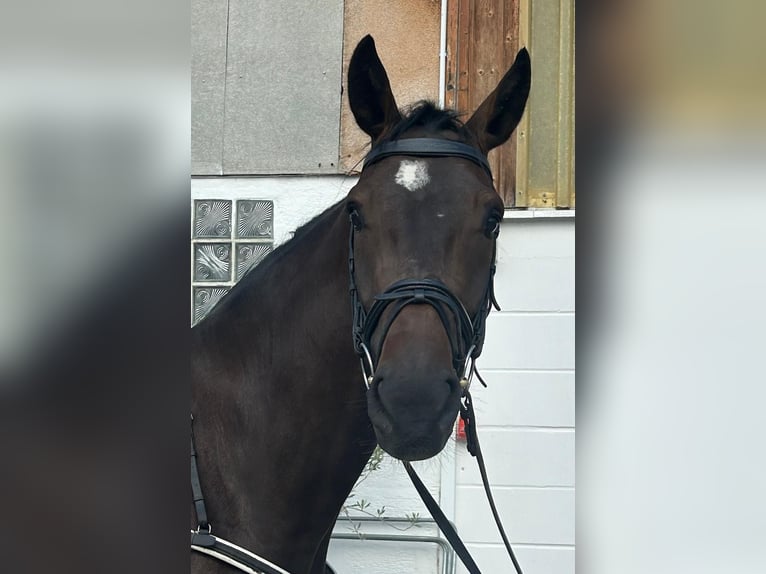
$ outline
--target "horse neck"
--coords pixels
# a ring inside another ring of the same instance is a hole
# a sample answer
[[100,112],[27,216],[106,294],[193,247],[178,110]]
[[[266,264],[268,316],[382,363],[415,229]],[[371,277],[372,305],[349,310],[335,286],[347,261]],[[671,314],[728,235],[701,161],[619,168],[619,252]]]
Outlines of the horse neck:
[[316,224],[292,240],[289,250],[259,278],[259,288],[250,290],[253,313],[248,316],[249,323],[248,334],[258,341],[262,359],[267,361],[275,375],[260,383],[281,394],[296,393],[302,396],[317,394],[318,386],[326,386],[326,382],[319,379],[346,374],[349,370],[358,371],[351,340],[351,303],[349,293],[348,244],[349,223],[344,211],[336,206],[324,214]]
[[[263,262],[254,275],[247,275],[221,303],[222,308],[198,329],[192,404],[201,428],[198,449],[202,466],[207,465],[211,495],[210,522],[218,521],[221,535],[230,534],[291,570],[306,570],[300,560],[323,560],[315,554],[375,444],[366,409],[364,389],[351,338],[351,307],[348,290],[348,222],[341,207],[334,208],[289,243],[279,256]],[[305,552],[299,552],[295,539],[305,541]]]
[[[231,373],[235,378],[258,379],[238,390],[247,394],[286,394],[311,392],[309,381],[297,380],[301,371],[313,371],[317,363],[331,362],[336,372],[339,366],[337,358],[344,358],[342,367],[347,367],[353,359],[351,336],[351,305],[349,296],[348,255],[348,222],[340,205],[336,205],[322,215],[239,282],[213,312],[211,317],[198,327],[201,335],[196,339],[209,341],[215,349],[219,361],[239,372]],[[215,383],[219,388],[223,382],[219,379]]]

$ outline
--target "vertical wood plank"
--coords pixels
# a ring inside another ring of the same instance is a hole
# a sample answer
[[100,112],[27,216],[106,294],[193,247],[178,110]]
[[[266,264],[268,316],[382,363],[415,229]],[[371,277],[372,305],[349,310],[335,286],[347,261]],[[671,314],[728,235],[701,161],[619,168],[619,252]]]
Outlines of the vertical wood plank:
[[469,51],[473,38],[471,23],[471,0],[459,0],[460,4],[459,11],[459,26],[458,30],[459,36],[458,75],[457,98],[458,110],[462,113],[469,113],[468,91],[469,75],[470,70]]
[[[517,132],[513,132],[509,141],[496,151],[501,157],[501,164],[496,183],[498,189],[502,190],[502,196],[506,207],[514,207],[516,197]],[[499,71],[500,79],[511,65],[519,48],[519,2],[501,2],[500,5],[503,9],[502,41],[503,45],[503,60],[504,64]]]
[[574,77],[574,19],[573,8],[571,0],[560,0],[560,26],[559,65],[558,140],[558,166],[556,195],[556,207],[572,207],[574,190],[573,182],[574,120],[574,91],[573,87]]
[[457,99],[458,47],[458,5],[461,0],[441,0],[447,3],[447,56],[445,98],[445,108],[457,109]]
[[[472,39],[472,30],[470,24],[471,13],[470,8],[471,4],[470,0],[448,0],[448,18],[447,35],[448,57],[448,75],[447,96],[445,100],[445,106],[455,110],[464,116],[470,112],[468,98],[469,58],[469,49]],[[467,116],[462,118],[467,121]]]
[[[515,134],[517,141],[515,181],[516,185],[515,196],[515,207],[522,208],[528,207],[528,175],[529,155],[528,138],[530,122],[530,114],[528,108],[524,114]],[[518,38],[519,46],[526,47],[532,56],[530,37],[530,20],[531,16],[529,0],[519,0],[517,12]],[[532,77],[533,86],[535,73],[533,64]],[[531,106],[531,101],[527,102],[527,108]]]
[[528,110],[529,121],[528,146],[527,206],[537,208],[556,208],[559,168],[560,114],[560,91],[562,78],[570,72],[562,70],[560,59],[561,43],[561,0],[550,0],[545,2],[529,1],[531,30],[530,45],[534,70]]
[[[455,6],[448,8],[448,45],[451,52],[449,71],[451,81],[448,86],[447,105],[455,109],[467,119],[492,91],[510,66],[518,48],[519,0],[454,0]],[[495,179],[495,186],[507,207],[513,207],[515,203],[517,145],[515,134],[510,141],[489,153],[489,159]]]

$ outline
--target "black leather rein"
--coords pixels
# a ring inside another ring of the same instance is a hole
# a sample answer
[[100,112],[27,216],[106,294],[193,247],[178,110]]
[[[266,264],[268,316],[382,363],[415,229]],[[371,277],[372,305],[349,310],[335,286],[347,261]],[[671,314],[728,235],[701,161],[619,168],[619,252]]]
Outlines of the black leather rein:
[[[460,416],[465,422],[468,450],[477,460],[490,507],[507,551],[518,574],[522,572],[502,525],[490,488],[476,430],[475,415],[469,388],[474,373],[486,385],[478,374],[475,361],[482,351],[487,317],[492,307],[500,309],[494,295],[494,279],[496,268],[496,234],[493,238],[493,249],[484,296],[476,314],[472,318],[458,297],[443,282],[432,279],[404,279],[394,283],[375,297],[368,312],[362,303],[356,286],[354,243],[356,229],[353,214],[350,214],[349,263],[350,290],[353,312],[353,344],[360,361],[365,385],[368,390],[375,379],[375,360],[379,358],[384,341],[394,321],[406,306],[414,304],[428,304],[436,311],[445,329],[451,348],[453,365],[462,389]],[[374,148],[368,155],[364,163],[364,168],[387,157],[396,156],[439,157],[458,157],[470,160],[483,168],[491,178],[491,171],[485,156],[471,146],[456,141],[428,138],[414,138],[383,143]],[[404,462],[405,469],[426,506],[470,574],[482,574],[454,528],[409,463]],[[382,328],[379,344],[373,349],[372,338],[377,329]],[[381,320],[388,306],[394,306],[382,324]]]

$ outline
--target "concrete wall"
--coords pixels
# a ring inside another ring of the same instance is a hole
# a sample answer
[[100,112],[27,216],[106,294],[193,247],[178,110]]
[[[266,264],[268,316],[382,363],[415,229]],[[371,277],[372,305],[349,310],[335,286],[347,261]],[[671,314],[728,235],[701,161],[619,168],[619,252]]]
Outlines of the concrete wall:
[[[502,517],[526,574],[570,574],[574,572],[574,427],[574,322],[574,217],[524,218],[508,216],[502,226],[498,252],[497,297],[504,311],[490,315],[485,350],[478,363],[489,386],[486,390],[476,383],[473,392],[482,443],[493,491]],[[452,441],[441,455],[418,465],[426,484],[456,525],[484,572],[507,572],[512,568],[499,541],[483,492],[475,461],[468,455],[462,442]],[[274,243],[289,239],[291,231],[345,195],[357,180],[351,176],[309,177],[214,178],[192,179],[192,199],[239,198],[274,200]],[[441,572],[440,554],[435,544],[336,540],[331,545],[330,560],[340,574],[363,572],[373,574]],[[385,504],[387,517],[416,512],[429,516],[399,464],[388,460],[355,490],[355,500],[366,498],[374,510]],[[394,534],[400,532],[388,525],[363,525],[363,532]],[[406,534],[421,535],[434,533],[428,526],[408,530]],[[350,532],[347,524],[340,522],[335,532]]]
[[343,21],[343,0],[324,0],[281,2],[266,0],[192,0],[192,174],[199,175],[243,174],[338,173]]

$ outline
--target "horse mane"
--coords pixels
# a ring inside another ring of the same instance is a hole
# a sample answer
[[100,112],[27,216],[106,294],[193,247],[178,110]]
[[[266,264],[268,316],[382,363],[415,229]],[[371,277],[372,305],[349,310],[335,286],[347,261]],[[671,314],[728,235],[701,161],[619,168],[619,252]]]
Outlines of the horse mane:
[[327,216],[334,213],[345,199],[345,198],[333,204],[295,230],[292,237],[284,242],[267,255],[261,262],[250,269],[237,283],[235,287],[243,283],[247,283],[256,282],[270,273],[271,267],[280,261],[295,247],[299,240],[313,230],[331,220],[333,220]]
[[407,131],[416,127],[435,132],[442,131],[451,131],[468,140],[469,134],[457,111],[438,108],[434,102],[427,100],[422,100],[401,111],[402,119],[383,135],[379,142],[380,143],[396,140]]

